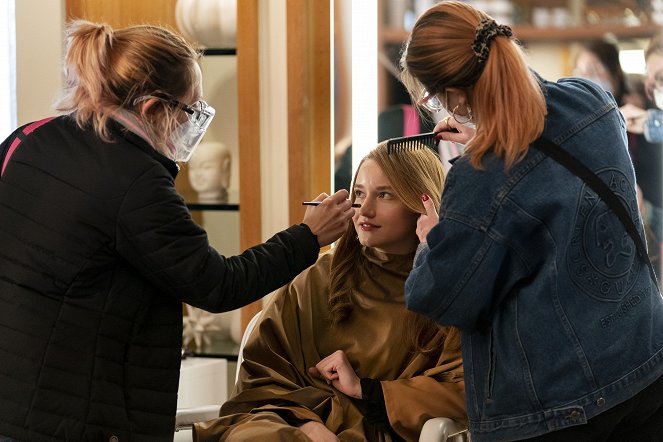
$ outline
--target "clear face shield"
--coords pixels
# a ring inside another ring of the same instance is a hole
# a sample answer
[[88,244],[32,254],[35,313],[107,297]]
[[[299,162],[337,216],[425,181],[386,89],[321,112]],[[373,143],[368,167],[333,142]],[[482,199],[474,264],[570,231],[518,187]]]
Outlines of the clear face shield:
[[170,140],[174,149],[174,160],[180,162],[187,162],[201,141],[215,114],[215,109],[202,100],[190,106],[183,106],[182,108],[187,114],[187,120],[181,123],[170,135]]
[[181,162],[187,162],[201,141],[215,114],[215,109],[202,100],[198,101],[191,105],[186,105],[176,100],[152,95],[145,95],[134,100],[134,105],[142,101],[152,98],[167,102],[179,108],[186,113],[187,119],[178,125],[170,135],[168,146],[172,154],[171,157],[174,161]]

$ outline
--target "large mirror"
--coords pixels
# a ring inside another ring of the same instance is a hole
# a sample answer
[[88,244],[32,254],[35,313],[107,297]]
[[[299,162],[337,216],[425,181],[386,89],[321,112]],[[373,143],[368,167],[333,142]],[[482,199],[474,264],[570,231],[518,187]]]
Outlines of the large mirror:
[[[411,109],[409,97],[398,80],[398,64],[403,44],[418,15],[439,0],[333,0],[334,34],[334,79],[332,88],[334,95],[334,188],[348,188],[356,162],[380,140],[403,135],[414,126],[416,133],[429,131],[439,115],[422,120]],[[470,2],[504,24],[510,25],[526,50],[530,65],[545,78],[552,81],[571,75],[586,75],[579,66],[583,49],[596,42],[608,42],[617,48],[628,94],[623,94],[616,85],[609,86],[621,105],[631,102],[645,109],[656,108],[651,91],[647,93],[644,88],[645,62],[643,51],[653,36],[662,31],[663,19],[663,3],[628,0],[618,2],[594,0],[493,0]],[[661,143],[647,143],[642,134],[629,133],[630,147],[644,202],[642,208],[650,236],[649,249],[657,267],[661,265],[660,255],[663,242],[663,159]],[[450,146],[449,155],[459,153]]]

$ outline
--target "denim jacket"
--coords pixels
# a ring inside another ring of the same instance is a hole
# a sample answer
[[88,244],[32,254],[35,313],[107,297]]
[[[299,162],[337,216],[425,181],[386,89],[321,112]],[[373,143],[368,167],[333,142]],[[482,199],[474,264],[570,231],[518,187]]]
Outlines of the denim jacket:
[[[543,153],[531,148],[523,159],[506,171],[503,160],[492,155],[485,156],[482,170],[473,169],[466,157],[459,158],[449,172],[443,194],[439,225],[432,229],[406,283],[407,307],[430,316],[440,323],[454,325],[461,329],[469,423],[473,441],[506,441],[526,438],[580,424],[635,395],[663,374],[663,301],[656,284],[620,221],[585,183]],[[603,179],[625,204],[644,239],[636,198],[634,173],[628,153],[624,121],[612,97],[592,83],[576,78],[542,83],[548,110],[543,136],[559,144]]]

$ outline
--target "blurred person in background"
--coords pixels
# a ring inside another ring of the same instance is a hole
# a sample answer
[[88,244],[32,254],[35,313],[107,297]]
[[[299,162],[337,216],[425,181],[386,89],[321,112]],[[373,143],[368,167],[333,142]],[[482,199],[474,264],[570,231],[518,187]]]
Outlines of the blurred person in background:
[[636,181],[638,188],[639,204],[646,230],[649,256],[660,280],[661,272],[661,245],[663,238],[663,146],[661,142],[652,142],[645,137],[643,129],[636,127],[636,120],[642,121],[644,109],[651,102],[645,95],[645,80],[635,76],[627,77],[620,64],[618,44],[604,40],[591,40],[581,45],[575,61],[574,75],[591,80],[613,95],[627,123],[628,145],[636,176]]

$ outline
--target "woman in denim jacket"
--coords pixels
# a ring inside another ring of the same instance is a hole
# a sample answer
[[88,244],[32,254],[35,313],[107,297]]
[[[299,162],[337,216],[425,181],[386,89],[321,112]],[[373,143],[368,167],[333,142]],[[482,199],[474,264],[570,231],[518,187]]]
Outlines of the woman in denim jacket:
[[[465,3],[446,1],[434,5],[417,20],[402,57],[403,79],[415,101],[432,110],[448,109],[451,116],[435,127],[442,139],[466,143],[465,153],[455,161],[446,181],[439,223],[431,230],[405,286],[408,308],[431,316],[441,324],[458,326],[462,331],[467,407],[473,441],[633,441],[663,440],[663,302],[657,284],[621,222],[591,188],[564,167],[530,145],[541,136],[555,142],[587,166],[616,193],[644,238],[636,201],[635,178],[627,148],[625,124],[611,95],[587,80],[573,78],[552,82],[545,81],[529,69],[510,29]],[[419,222],[438,221],[432,209]]]

